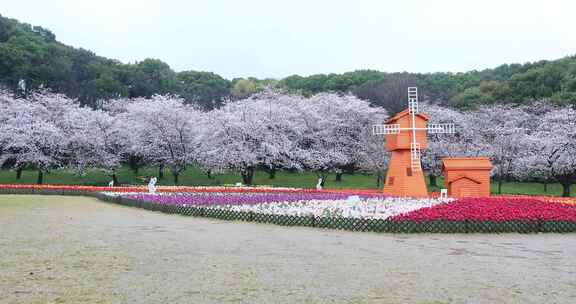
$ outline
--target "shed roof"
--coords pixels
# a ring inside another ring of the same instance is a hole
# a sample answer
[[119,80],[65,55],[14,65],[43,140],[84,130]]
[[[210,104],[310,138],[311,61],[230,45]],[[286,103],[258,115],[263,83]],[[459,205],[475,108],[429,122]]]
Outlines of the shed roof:
[[[410,114],[409,111],[409,109],[405,109],[387,120],[386,123],[390,123],[396,121],[405,116]],[[416,116],[418,116],[427,121],[429,120],[429,116],[423,113],[416,113]]]
[[481,184],[481,182],[477,180],[472,177],[465,175],[460,175],[456,177],[449,181],[450,184],[459,180],[463,179],[467,179],[477,184]]
[[456,158],[443,158],[442,161],[443,164],[442,169],[443,171],[448,170],[488,170],[492,169],[492,165],[488,157],[458,157]]

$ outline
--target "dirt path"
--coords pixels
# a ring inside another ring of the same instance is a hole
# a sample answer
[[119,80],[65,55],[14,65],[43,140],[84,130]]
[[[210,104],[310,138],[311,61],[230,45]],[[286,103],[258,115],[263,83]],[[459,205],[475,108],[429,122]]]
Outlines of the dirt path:
[[398,235],[346,232],[211,220],[169,215],[103,203],[91,198],[43,196],[5,196],[0,196],[0,303],[289,303],[576,303],[576,234],[564,235],[545,234],[535,235]]

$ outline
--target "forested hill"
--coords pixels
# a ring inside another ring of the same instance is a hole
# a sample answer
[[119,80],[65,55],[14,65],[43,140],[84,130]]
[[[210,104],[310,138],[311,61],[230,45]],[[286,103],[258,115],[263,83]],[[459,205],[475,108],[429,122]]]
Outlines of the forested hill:
[[576,103],[576,55],[556,60],[521,64],[505,64],[492,69],[462,73],[391,73],[369,70],[362,70],[340,74],[321,74],[305,77],[293,75],[280,80],[248,78],[228,80],[214,73],[197,71],[176,72],[167,64],[157,59],[146,59],[140,62],[129,64],[98,56],[90,51],[65,45],[57,41],[55,35],[49,30],[0,16],[0,85],[16,90],[19,79],[26,80],[28,88],[47,87],[78,99],[85,104],[96,106],[100,100],[115,97],[134,97],[168,93],[182,96],[189,102],[199,104],[205,108],[211,108],[227,98],[242,98],[267,86],[276,86],[307,95],[324,91],[351,92],[394,111],[403,106],[394,102],[404,99],[406,85],[418,85],[421,93],[427,99],[459,107],[469,107],[482,103],[526,103],[533,100],[548,99],[557,103]]

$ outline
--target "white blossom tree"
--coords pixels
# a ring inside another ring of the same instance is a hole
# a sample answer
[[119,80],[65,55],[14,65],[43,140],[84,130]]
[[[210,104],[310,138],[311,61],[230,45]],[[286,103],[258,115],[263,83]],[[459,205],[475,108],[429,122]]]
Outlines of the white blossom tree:
[[[376,187],[382,187],[384,180],[386,171],[388,167],[390,157],[390,153],[384,149],[384,145],[385,141],[383,137],[373,135],[371,129],[367,129],[360,134],[360,143],[361,149],[357,152],[358,162],[360,169],[373,173],[376,177]],[[378,124],[384,120],[377,120]]]
[[178,178],[188,165],[192,164],[197,150],[197,139],[199,132],[198,126],[201,119],[201,113],[189,105],[185,105],[182,99],[171,96],[164,96],[156,95],[149,99],[142,99],[134,100],[126,105],[124,110],[115,116],[120,122],[120,128],[131,138],[129,143],[132,150],[137,149],[136,153],[141,152],[152,163],[158,165],[165,165],[173,175],[174,184],[178,184]]
[[315,171],[325,181],[327,173],[348,167],[359,168],[361,160],[359,154],[364,147],[361,141],[361,134],[370,129],[371,124],[384,119],[386,112],[382,109],[370,107],[368,103],[350,95],[321,94],[306,98],[296,95],[290,95],[277,91],[267,90],[262,93],[237,102],[229,103],[223,107],[208,114],[205,134],[202,140],[203,151],[202,155],[204,167],[223,170],[228,169],[239,171],[243,178],[244,183],[251,183],[254,172],[258,167],[269,170],[282,169],[298,169]]
[[301,99],[295,108],[298,113],[296,121],[299,126],[304,128],[298,144],[300,148],[299,161],[304,169],[315,171],[324,183],[329,172],[337,172],[337,182],[341,178],[342,170],[353,170],[361,167],[367,163],[360,158],[359,152],[374,147],[367,147],[362,139],[366,131],[370,132],[373,124],[383,122],[387,115],[386,111],[382,108],[371,107],[369,103],[351,95],[341,95],[329,93],[321,93],[305,99]]
[[87,108],[83,108],[69,114],[70,123],[71,127],[64,132],[68,140],[68,148],[67,167],[73,170],[79,174],[84,174],[87,169],[97,169],[102,170],[110,175],[116,186],[120,184],[115,170],[121,166],[121,158],[126,146],[127,138],[123,136],[121,127],[115,119],[107,113],[100,110],[92,110]]
[[519,106],[503,104],[497,105],[492,105],[482,106],[470,116],[470,120],[473,126],[474,133],[485,143],[485,150],[483,153],[489,155],[495,167],[494,172],[498,180],[498,193],[501,193],[502,184],[504,180],[515,177],[515,171],[518,170],[522,159],[532,153],[530,142],[530,133],[535,120],[535,116],[524,108]]
[[[135,170],[143,164],[169,168],[176,182],[188,165],[199,165],[208,172],[231,170],[239,172],[245,184],[252,184],[256,169],[266,170],[272,178],[276,170],[287,169],[315,171],[325,181],[328,173],[335,172],[338,180],[345,171],[359,169],[376,173],[377,185],[381,184],[389,160],[381,137],[371,135],[371,125],[384,122],[387,116],[385,111],[353,96],[324,93],[308,97],[267,89],[246,99],[227,103],[221,108],[204,113],[184,104],[182,99],[171,96],[155,96],[151,98],[119,99],[108,101],[102,111],[81,107],[76,101],[63,95],[42,91],[29,93],[26,99],[20,99],[5,91],[0,91],[0,163],[2,167],[16,170],[18,176],[24,168],[38,169],[38,183],[42,183],[45,172],[67,167],[82,175],[87,169],[100,169],[110,174],[117,185],[116,169],[127,163]],[[442,157],[486,155],[492,158],[500,190],[505,179],[561,183],[564,195],[570,195],[570,188],[576,181],[576,109],[568,106],[561,107],[542,102],[528,105],[486,105],[472,111],[463,112],[429,104],[423,104],[424,112],[430,115],[432,123],[455,122],[456,135],[430,134],[428,148],[423,154],[423,167],[429,175],[432,185],[440,173]]]
[[75,102],[63,95],[42,91],[30,94],[29,99],[5,100],[2,104],[3,120],[0,129],[0,144],[3,148],[3,153],[0,160],[3,164],[10,163],[12,167],[18,170],[28,166],[36,168],[38,172],[37,183],[41,184],[45,173],[53,169],[59,169],[65,165],[68,140],[63,131],[70,128],[69,122],[66,118],[69,114],[79,108]]
[[547,112],[539,112],[540,117],[536,120],[534,128],[530,138],[531,140],[532,153],[526,155],[519,160],[523,163],[520,169],[517,174],[525,179],[533,179],[543,180],[546,184],[550,181],[557,181],[563,187],[562,196],[570,196],[570,188],[576,181],[576,110],[570,106],[563,107],[549,108]]
[[430,123],[454,123],[455,127],[455,134],[428,134],[428,148],[422,153],[422,162],[423,170],[428,174],[430,182],[430,186],[437,187],[437,177],[441,175],[442,163],[442,158],[447,157],[454,157],[477,156],[486,151],[486,142],[483,137],[474,132],[483,126],[475,126],[472,122],[480,122],[473,119],[474,112],[463,112],[438,105],[423,103],[422,106],[423,112],[430,116]]
[[273,172],[278,169],[299,169],[299,165],[295,160],[295,156],[298,152],[295,143],[299,136],[299,128],[294,125],[295,112],[291,106],[298,97],[284,94],[277,91],[267,90],[261,93],[240,101],[226,103],[224,106],[206,115],[203,135],[200,139],[201,144],[200,163],[206,169],[219,171],[226,170],[233,170],[239,172],[245,184],[252,184],[255,170],[259,168]]

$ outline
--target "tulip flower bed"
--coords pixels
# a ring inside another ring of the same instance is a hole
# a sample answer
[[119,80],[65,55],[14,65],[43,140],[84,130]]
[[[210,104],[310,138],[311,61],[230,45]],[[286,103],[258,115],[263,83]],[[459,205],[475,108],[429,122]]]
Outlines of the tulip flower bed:
[[443,201],[435,199],[417,199],[385,197],[381,195],[367,194],[352,196],[341,193],[300,193],[280,194],[270,193],[266,194],[244,193],[228,193],[208,194],[196,193],[198,194],[170,195],[136,194],[124,196],[129,200],[150,202],[162,205],[172,205],[186,207],[191,206],[233,211],[234,212],[251,212],[261,214],[303,216],[361,218],[372,218],[385,219],[394,215],[436,205]]
[[516,197],[499,197],[495,198],[468,198],[428,208],[424,208],[393,217],[391,221],[402,222],[411,222],[426,225],[433,223],[444,223],[454,229],[466,232],[576,232],[576,205],[565,204],[561,202],[547,201],[532,198]]
[[410,213],[397,216],[393,220],[409,220],[413,221],[432,220],[439,220],[462,221],[466,220],[477,221],[495,221],[528,220],[532,221],[539,220],[549,220],[576,221],[576,206],[572,206],[558,203],[541,201],[536,199],[514,198],[464,198],[448,204],[444,204],[430,208],[424,208]]
[[402,225],[387,220],[389,217],[426,207],[430,207],[442,203],[439,199],[418,199],[385,197],[381,195],[365,194],[351,197],[347,194],[323,193],[306,193],[277,195],[273,194],[237,193],[214,193],[210,194],[198,193],[196,194],[164,194],[160,195],[138,194],[119,195],[99,194],[100,199],[128,206],[138,207],[150,210],[187,215],[208,217],[229,220],[239,220],[291,226],[304,226],[361,231],[390,232],[412,232]]
[[413,233],[419,232],[468,233],[488,233],[511,232],[529,233],[540,232],[576,232],[576,203],[573,198],[514,196],[503,196],[488,198],[476,198],[442,201],[436,198],[418,199],[386,197],[375,191],[337,190],[324,190],[289,188],[255,187],[158,187],[158,194],[148,194],[145,186],[117,187],[69,186],[64,185],[0,185],[0,194],[45,194],[93,196],[105,201],[157,211],[232,220],[239,220],[295,226],[305,226],[363,231]]
[[153,195],[145,194],[132,194],[117,196],[107,196],[102,199],[130,206],[134,206],[157,211],[230,220],[237,220],[269,223],[291,226],[303,226],[360,231],[413,233],[492,233],[513,232],[524,233],[547,232],[576,232],[576,206],[567,204],[520,197],[504,197],[452,200],[395,198],[372,194],[359,195],[351,199],[347,193],[317,193],[284,194],[270,193],[198,193]]
[[565,197],[545,196],[536,196],[516,195],[504,195],[500,197],[504,197],[518,198],[529,199],[536,199],[542,201],[551,202],[555,202],[567,204],[576,204],[576,197]]
[[[163,204],[189,205],[200,206],[221,206],[244,205],[251,205],[265,203],[292,202],[316,200],[342,200],[346,199],[351,195],[342,193],[319,192],[281,193],[256,193],[234,192],[217,192],[213,193],[197,193],[175,194],[165,194],[161,195],[153,194],[144,194],[140,193],[125,195],[129,199],[148,201]],[[381,195],[360,195],[359,198],[383,197]]]

